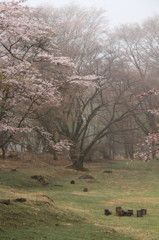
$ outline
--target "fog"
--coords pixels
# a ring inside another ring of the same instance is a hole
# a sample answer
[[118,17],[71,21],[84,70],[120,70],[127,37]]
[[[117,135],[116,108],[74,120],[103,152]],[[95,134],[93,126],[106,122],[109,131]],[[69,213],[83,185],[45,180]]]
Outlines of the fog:
[[30,0],[26,2],[31,6],[46,5],[47,3],[52,5],[56,7],[62,7],[72,3],[74,3],[83,7],[92,7],[105,9],[110,26],[116,26],[121,24],[138,22],[142,22],[147,18],[159,13],[159,1],[157,0],[125,0],[86,0],[88,1],[82,0],[62,0],[58,1],[52,0],[48,1],[42,0]]

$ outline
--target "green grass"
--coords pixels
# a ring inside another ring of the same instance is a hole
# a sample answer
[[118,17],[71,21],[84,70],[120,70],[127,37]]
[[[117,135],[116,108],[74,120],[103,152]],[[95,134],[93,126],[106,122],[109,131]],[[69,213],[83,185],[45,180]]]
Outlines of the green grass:
[[[68,169],[63,166],[59,166],[47,168],[41,168],[19,169],[15,172],[12,172],[8,169],[1,169],[0,174],[0,199],[11,199],[11,205],[6,205],[0,204],[0,240],[42,240],[46,239],[51,240],[105,240],[158,240],[159,232],[158,224],[159,220],[159,162],[153,161],[148,163],[136,162],[128,163],[121,161],[112,164],[106,163],[90,163],[86,166],[90,171],[86,174],[91,174],[96,179],[90,180],[77,179],[82,173]],[[125,210],[129,209],[133,209],[135,214],[131,217],[119,217],[115,216],[115,206],[122,206]],[[44,186],[36,180],[30,178],[33,175],[43,175],[50,185]],[[142,208],[147,208],[148,214],[142,218],[136,218],[136,210]],[[13,200],[18,197],[23,197],[27,198],[27,203],[17,203]],[[109,208],[113,214],[109,216],[104,216],[104,209]],[[112,173],[104,173],[105,170],[112,170]],[[84,187],[88,187],[88,192],[83,192]],[[70,184],[70,180],[75,180],[75,184]]]

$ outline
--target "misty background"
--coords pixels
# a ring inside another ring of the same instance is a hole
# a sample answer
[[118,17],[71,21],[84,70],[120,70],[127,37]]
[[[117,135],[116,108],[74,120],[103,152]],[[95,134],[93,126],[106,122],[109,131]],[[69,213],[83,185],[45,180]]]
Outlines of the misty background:
[[62,0],[58,1],[52,0],[48,1],[42,0],[30,0],[26,2],[31,6],[46,5],[48,4],[57,7],[62,7],[72,3],[79,5],[83,7],[88,7],[101,8],[107,11],[106,12],[106,13],[109,24],[112,27],[122,24],[128,23],[141,22],[145,20],[147,18],[159,13],[159,1],[157,0],[133,0],[135,1],[127,0],[128,1],[122,0],[86,0],[88,1],[82,0]]

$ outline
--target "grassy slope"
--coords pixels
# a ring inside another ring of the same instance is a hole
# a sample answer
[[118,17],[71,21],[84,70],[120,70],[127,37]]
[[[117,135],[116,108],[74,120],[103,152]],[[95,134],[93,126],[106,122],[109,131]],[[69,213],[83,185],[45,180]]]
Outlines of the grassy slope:
[[[115,240],[130,240],[134,239],[151,240],[158,240],[159,232],[158,224],[159,220],[159,211],[158,207],[159,199],[159,173],[158,175],[159,165],[158,161],[149,163],[130,163],[128,166],[126,163],[108,164],[90,164],[87,166],[90,170],[89,174],[94,176],[95,180],[82,180],[78,178],[82,173],[67,169],[61,166],[45,168],[34,168],[20,169],[16,172],[12,172],[8,169],[1,169],[0,174],[0,199],[7,198],[12,199],[11,205],[4,205],[0,204],[0,240],[42,240],[46,239],[51,240],[80,240],[100,240],[104,239]],[[142,218],[137,218],[136,216],[128,217],[119,217],[115,216],[115,206],[121,206],[125,209],[132,209],[135,211],[141,208],[147,208],[148,214]],[[35,180],[30,178],[30,175],[41,174],[48,180],[49,186],[43,186]],[[25,203],[17,203],[13,201],[16,197],[26,197],[28,201]],[[105,208],[109,208],[114,214],[110,216],[104,216],[103,212]],[[112,174],[103,172],[109,169],[113,170]],[[71,179],[75,180],[76,184],[70,184]],[[88,188],[89,192],[83,192],[84,187]]]

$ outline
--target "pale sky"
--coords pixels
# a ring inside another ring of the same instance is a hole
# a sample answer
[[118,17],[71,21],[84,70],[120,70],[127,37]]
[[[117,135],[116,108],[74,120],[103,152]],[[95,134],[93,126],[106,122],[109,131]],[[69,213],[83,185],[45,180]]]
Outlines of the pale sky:
[[[115,26],[121,24],[137,22],[141,22],[147,18],[159,13],[159,0],[28,0],[27,3],[28,5],[35,6],[42,4],[44,5],[48,3],[56,7],[59,7],[67,5],[71,3],[75,3],[83,7],[93,7],[105,9],[107,12],[107,18],[109,22],[110,26]],[[0,0],[1,3],[4,0]]]

